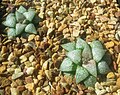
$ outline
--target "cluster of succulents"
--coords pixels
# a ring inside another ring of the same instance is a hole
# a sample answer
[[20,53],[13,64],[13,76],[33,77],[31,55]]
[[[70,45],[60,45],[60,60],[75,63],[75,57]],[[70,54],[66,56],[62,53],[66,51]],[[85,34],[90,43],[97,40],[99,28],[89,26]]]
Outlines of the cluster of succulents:
[[101,42],[97,40],[93,41],[88,44],[87,42],[80,38],[79,39],[78,37],[76,42],[71,42],[64,44],[60,45],[66,50],[66,57],[61,64],[60,69],[64,74],[71,75],[75,76],[76,82],[77,83],[83,82],[84,83],[86,87],[93,87],[96,82],[97,82],[98,76],[102,75],[106,75],[107,73],[111,71],[109,66],[111,63],[111,57],[110,57],[108,52],[107,51],[103,46]]
[[8,37],[15,37],[21,35],[33,33],[33,34],[37,34],[36,28],[35,27],[35,23],[36,25],[39,21],[37,20],[39,20],[37,15],[36,14],[35,10],[31,8],[28,9],[28,10],[22,6],[21,6],[18,8],[19,9],[14,12],[16,13],[9,13],[7,16],[5,21],[3,21],[3,25],[7,26],[7,33]]

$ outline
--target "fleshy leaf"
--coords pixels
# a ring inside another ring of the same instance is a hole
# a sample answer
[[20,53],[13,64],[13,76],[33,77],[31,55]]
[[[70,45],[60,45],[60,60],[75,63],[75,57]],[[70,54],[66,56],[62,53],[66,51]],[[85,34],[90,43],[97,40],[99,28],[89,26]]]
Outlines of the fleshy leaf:
[[96,77],[92,76],[90,76],[84,80],[84,83],[86,87],[94,87],[94,86],[97,81]]
[[79,83],[89,76],[89,75],[88,71],[84,68],[78,65],[76,71],[75,78],[76,76],[76,83]]
[[80,38],[77,38],[76,46],[76,48],[81,49],[83,49],[87,44],[88,46],[87,42]]
[[67,55],[75,64],[79,64],[80,66],[81,62],[81,50],[75,50],[68,52]]
[[12,17],[15,17],[15,14],[13,13],[11,13],[7,15],[6,20],[8,20]]
[[25,32],[30,33],[37,34],[37,32],[34,25],[31,23],[27,25],[25,29]]
[[99,48],[92,48],[93,59],[97,62],[99,62],[103,57],[106,51],[106,50]]
[[68,51],[76,50],[75,49],[75,42],[71,42],[69,43],[64,44],[60,45],[63,46],[61,47]]
[[19,21],[23,22],[21,21],[25,20],[25,16],[21,13],[17,11],[16,10],[15,14],[17,22],[21,22]]
[[[3,22],[3,25],[10,27],[15,27],[16,21],[15,17],[13,16],[9,17],[7,17],[7,20]],[[9,19],[8,20],[8,18],[9,18]]]
[[99,48],[103,49],[103,44],[102,46],[101,42],[96,40],[96,41],[91,42],[91,44],[90,44],[92,48]]
[[18,10],[17,11],[21,13],[23,13],[27,11],[23,6],[20,6]]
[[35,11],[29,11],[22,14],[27,18],[25,19],[29,20],[31,22],[33,19],[35,15]]
[[92,52],[90,47],[88,46],[90,45],[86,45],[83,50],[82,53],[82,61],[84,65],[86,62],[87,62],[92,59]]
[[16,35],[18,35],[22,33],[25,28],[26,25],[25,24],[17,23],[16,26]]
[[98,70],[100,74],[106,74],[110,72],[111,71],[108,65],[105,61],[100,61],[98,64]]
[[65,58],[62,63],[60,67],[60,70],[62,71],[69,72],[77,70],[76,69],[76,64],[73,63],[69,58]]
[[8,37],[15,37],[16,35],[15,31],[16,32],[17,31],[13,28],[9,28],[7,32]]
[[97,73],[96,62],[93,60],[89,60],[91,61],[87,61],[89,62],[85,64],[82,64],[83,67],[87,69],[90,74],[96,77],[97,77]]
[[112,59],[110,53],[108,52],[106,52],[102,59],[102,60],[106,61],[109,66],[112,62]]

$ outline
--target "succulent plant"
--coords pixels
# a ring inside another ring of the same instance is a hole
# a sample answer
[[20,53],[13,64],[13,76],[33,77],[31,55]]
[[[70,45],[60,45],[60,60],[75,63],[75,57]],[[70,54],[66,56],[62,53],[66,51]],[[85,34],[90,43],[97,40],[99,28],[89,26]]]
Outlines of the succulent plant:
[[33,34],[37,34],[36,28],[35,28],[34,24],[37,24],[39,20],[40,20],[36,14],[35,10],[31,8],[28,9],[28,10],[22,6],[20,6],[18,10],[15,11],[15,13],[9,13],[7,16],[5,21],[3,21],[3,25],[7,26],[7,33],[8,37],[13,37],[21,35],[33,33]]
[[100,75],[104,75],[111,71],[110,70],[109,66],[111,62],[111,58],[108,54],[107,50],[105,50],[105,49],[100,41],[96,40],[92,42],[89,45],[87,42],[80,38],[79,39],[78,37],[76,42],[71,42],[64,44],[60,45],[66,50],[66,57],[61,64],[60,69],[64,74],[73,75],[75,75],[76,83],[78,83],[83,82],[87,88],[89,86],[93,87],[97,80],[99,74]]

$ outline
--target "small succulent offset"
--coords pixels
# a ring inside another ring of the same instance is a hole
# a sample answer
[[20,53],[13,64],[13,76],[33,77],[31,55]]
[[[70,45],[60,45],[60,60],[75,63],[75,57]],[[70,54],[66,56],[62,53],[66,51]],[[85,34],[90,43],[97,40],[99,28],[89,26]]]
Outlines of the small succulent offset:
[[63,49],[64,48],[67,51],[66,56],[67,56],[63,61],[60,67],[60,69],[64,74],[71,75],[75,75],[76,83],[84,82],[82,83],[84,83],[86,87],[93,87],[97,80],[99,74],[100,75],[104,75],[111,71],[109,67],[109,66],[111,62],[111,58],[108,53],[107,50],[106,51],[100,41],[97,40],[92,42],[89,45],[87,42],[80,38],[79,39],[78,37],[76,42],[71,42],[64,44],[61,45]]
[[28,34],[30,33],[37,34],[36,28],[35,28],[34,24],[38,23],[37,19],[38,20],[37,18],[36,20],[37,16],[36,13],[34,9],[30,8],[28,10],[22,6],[20,6],[18,10],[15,11],[15,13],[9,13],[6,18],[6,19],[3,23],[3,25],[7,26],[7,33],[8,37],[15,37],[21,35]]

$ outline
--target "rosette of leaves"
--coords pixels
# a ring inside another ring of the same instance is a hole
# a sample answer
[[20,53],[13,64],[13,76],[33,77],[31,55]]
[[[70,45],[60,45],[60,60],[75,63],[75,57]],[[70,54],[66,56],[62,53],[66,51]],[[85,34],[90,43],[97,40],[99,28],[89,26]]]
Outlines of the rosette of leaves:
[[77,83],[83,82],[84,83],[86,87],[93,87],[96,82],[99,75],[104,75],[111,71],[109,67],[109,66],[111,62],[111,58],[108,53],[106,49],[103,46],[100,41],[97,40],[92,42],[89,45],[87,42],[80,38],[79,39],[78,37],[76,42],[71,42],[64,44],[60,45],[66,50],[66,57],[61,64],[60,69],[64,74],[71,75],[75,76],[76,82]]
[[40,20],[36,14],[35,10],[31,8],[28,9],[28,10],[22,6],[20,6],[18,10],[15,11],[15,13],[9,13],[7,16],[5,21],[3,21],[3,26],[4,24],[7,28],[7,33],[8,37],[14,37],[18,36],[25,35],[33,33],[33,34],[37,34],[36,28],[35,27],[35,23],[36,25],[39,21]]

